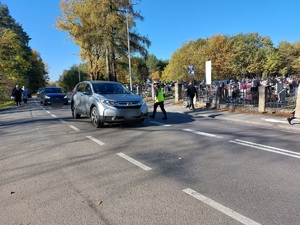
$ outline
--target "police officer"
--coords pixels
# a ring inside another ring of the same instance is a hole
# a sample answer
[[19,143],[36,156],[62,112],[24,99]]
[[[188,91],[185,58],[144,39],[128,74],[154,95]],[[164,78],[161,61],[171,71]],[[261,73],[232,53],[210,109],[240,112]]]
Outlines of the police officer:
[[154,87],[154,92],[155,98],[154,109],[152,115],[150,115],[151,118],[155,118],[156,111],[158,106],[160,106],[160,108],[164,115],[163,120],[167,120],[167,117],[166,112],[164,108],[164,89],[160,86],[159,82],[155,82],[153,83]]

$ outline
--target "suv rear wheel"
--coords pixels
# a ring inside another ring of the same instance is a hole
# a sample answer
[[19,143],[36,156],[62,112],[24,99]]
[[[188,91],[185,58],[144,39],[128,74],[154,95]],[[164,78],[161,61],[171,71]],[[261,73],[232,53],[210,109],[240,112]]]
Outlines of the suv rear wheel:
[[103,126],[103,124],[100,119],[99,111],[98,111],[97,107],[94,106],[91,111],[91,116],[90,114],[92,124],[97,128],[101,128],[99,127]]

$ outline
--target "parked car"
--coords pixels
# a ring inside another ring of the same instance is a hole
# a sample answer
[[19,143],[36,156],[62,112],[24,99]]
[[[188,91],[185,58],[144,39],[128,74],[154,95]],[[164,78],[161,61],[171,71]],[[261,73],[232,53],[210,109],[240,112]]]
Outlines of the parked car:
[[44,105],[44,106],[49,105],[50,105],[53,103],[60,103],[66,105],[68,105],[68,101],[67,94],[64,92],[63,92],[61,88],[55,87],[45,87],[40,93],[40,103]]
[[78,118],[82,115],[90,117],[93,125],[98,128],[108,123],[113,123],[136,122],[142,123],[148,115],[148,108],[142,97],[129,91],[125,86],[118,82],[104,81],[84,81],[77,84],[71,97],[71,110],[73,118]]
[[37,97],[40,97],[40,94],[43,89],[44,88],[39,88],[37,91]]

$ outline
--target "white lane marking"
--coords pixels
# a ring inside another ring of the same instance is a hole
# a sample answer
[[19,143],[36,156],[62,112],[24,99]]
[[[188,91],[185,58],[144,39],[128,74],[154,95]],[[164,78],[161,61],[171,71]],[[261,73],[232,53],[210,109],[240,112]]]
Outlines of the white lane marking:
[[288,156],[296,158],[300,158],[300,153],[291,151],[289,150],[282,149],[274,147],[263,145],[250,142],[237,139],[233,140],[235,141],[229,141],[229,142],[241,145],[246,146],[271,152]]
[[50,111],[45,111],[49,114],[50,114]]
[[87,138],[91,140],[100,145],[104,145],[106,144],[102,142],[95,138],[91,136],[86,136]]
[[288,123],[288,121],[284,121],[275,119],[263,119],[268,122],[281,123],[285,123],[283,124]]
[[181,114],[185,114],[185,112],[181,111],[175,111],[175,113]]
[[149,123],[158,124],[156,125],[165,126],[172,126],[170,124],[166,124],[159,122],[154,121],[150,121]]
[[53,114],[50,115],[55,118],[57,117],[57,116]]
[[118,153],[116,154],[123,158],[137,166],[147,171],[151,170],[151,168],[143,164],[132,158],[128,156],[123,153]]
[[78,128],[72,125],[70,125],[68,126],[76,131],[80,131]]
[[190,129],[183,129],[183,131],[189,132],[205,136],[217,138],[221,138],[223,137],[219,136],[209,133],[201,132]]
[[67,122],[61,119],[57,119],[61,122],[64,123],[65,123]]
[[242,215],[227,207],[226,207],[219,203],[189,188],[185,189],[182,191],[197,199],[208,205],[217,210],[238,221],[246,225],[260,225],[260,224]]

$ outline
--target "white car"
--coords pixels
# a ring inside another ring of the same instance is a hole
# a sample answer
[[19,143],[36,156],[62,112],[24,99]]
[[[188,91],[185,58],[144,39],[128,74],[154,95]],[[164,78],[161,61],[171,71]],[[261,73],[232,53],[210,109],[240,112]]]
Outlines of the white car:
[[90,117],[93,125],[98,128],[102,126],[106,123],[113,123],[136,122],[142,123],[148,117],[148,108],[142,97],[129,91],[125,86],[118,82],[106,81],[84,81],[77,84],[73,91],[71,98],[71,109],[73,118],[78,118],[82,115]]

